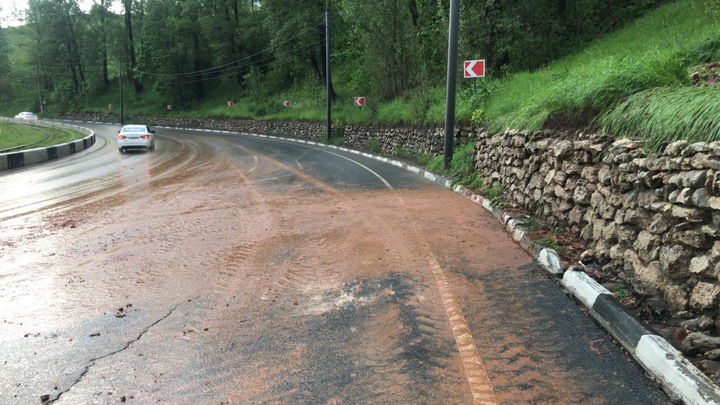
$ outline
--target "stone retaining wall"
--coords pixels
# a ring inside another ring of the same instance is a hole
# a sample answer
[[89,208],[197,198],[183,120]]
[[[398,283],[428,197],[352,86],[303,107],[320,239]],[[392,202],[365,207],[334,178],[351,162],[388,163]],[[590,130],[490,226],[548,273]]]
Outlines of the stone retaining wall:
[[[395,155],[402,150],[414,153],[422,153],[431,156],[437,156],[443,153],[444,143],[444,129],[440,128],[420,128],[378,127],[356,126],[349,125],[345,127],[345,141],[348,145],[371,150],[373,142],[378,147],[381,153],[388,155]],[[456,142],[467,141],[467,133],[464,140],[462,140],[459,131],[456,135]]]
[[[271,135],[278,135],[306,139],[314,139],[324,136],[327,124],[316,122],[271,120],[261,121],[246,119],[212,118],[161,117],[138,115],[124,115],[126,123],[132,122],[145,123],[149,125],[183,128],[199,128],[231,131],[236,132],[255,133]],[[101,113],[66,113],[65,118],[74,120],[108,122],[120,122],[119,114]]]
[[505,198],[520,205],[554,226],[561,227],[580,234],[592,249],[586,256],[616,270],[642,292],[662,295],[669,306],[676,311],[715,312],[720,301],[720,142],[688,144],[684,141],[674,142],[659,154],[648,156],[642,148],[642,143],[629,140],[616,141],[598,136],[578,137],[547,132],[521,133],[509,131],[501,135],[479,134],[475,149],[476,167],[483,176],[501,183],[505,192]]
[[[245,119],[211,118],[156,117],[137,115],[125,115],[125,120],[129,122],[141,122],[158,126],[162,126],[186,128],[201,128],[284,136],[305,139],[317,139],[325,137],[327,128],[326,123],[313,121],[294,121],[272,120],[260,121]],[[377,127],[347,125],[339,129],[343,132],[344,141],[347,146],[363,149],[370,149],[376,145],[381,153],[389,155],[397,154],[401,150],[424,153],[433,157],[443,153],[444,133],[442,128]],[[119,114],[97,113],[68,113],[65,118],[87,121],[119,122]],[[456,131],[455,144],[467,142],[468,138],[468,131]]]

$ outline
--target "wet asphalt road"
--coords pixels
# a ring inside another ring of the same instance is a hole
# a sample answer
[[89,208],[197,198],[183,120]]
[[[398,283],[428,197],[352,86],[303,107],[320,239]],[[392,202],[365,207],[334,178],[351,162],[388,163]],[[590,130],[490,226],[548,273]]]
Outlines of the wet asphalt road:
[[598,328],[481,207],[413,173],[368,158],[318,146],[274,139],[159,128],[156,153],[118,153],[113,139],[118,126],[82,124],[98,132],[98,143],[91,149],[57,161],[0,173],[0,404],[60,403],[65,404],[163,403],[180,404],[453,404],[470,403],[669,404],[665,395],[604,331]]

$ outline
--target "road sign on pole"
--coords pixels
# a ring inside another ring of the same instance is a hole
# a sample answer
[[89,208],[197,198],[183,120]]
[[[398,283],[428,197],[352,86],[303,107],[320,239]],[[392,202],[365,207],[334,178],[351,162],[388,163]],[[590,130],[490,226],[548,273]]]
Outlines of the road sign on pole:
[[234,102],[232,101],[228,101],[227,104],[228,107],[232,107],[234,104]]
[[284,107],[289,107],[291,106],[291,102],[289,101],[284,101],[283,104]]
[[171,105],[167,105],[167,109],[170,110],[174,109],[173,108],[173,106]]
[[359,107],[365,106],[366,102],[366,98],[361,96],[359,97],[354,97],[354,105],[357,106],[361,106]]
[[470,78],[485,77],[485,60],[471,60],[467,61],[464,61],[464,78]]

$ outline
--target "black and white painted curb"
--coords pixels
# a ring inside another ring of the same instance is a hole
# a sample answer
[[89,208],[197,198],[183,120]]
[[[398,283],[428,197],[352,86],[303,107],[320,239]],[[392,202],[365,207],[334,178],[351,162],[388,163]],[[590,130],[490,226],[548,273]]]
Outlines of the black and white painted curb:
[[645,326],[627,314],[610,292],[582,271],[569,270],[563,275],[562,284],[590,310],[591,315],[613,335],[633,356],[671,395],[687,404],[720,404],[720,393],[717,386],[703,374],[663,338],[650,332]]
[[[78,140],[48,147],[44,147],[14,152],[0,153],[0,171],[17,168],[56,159],[62,157],[82,151],[94,145],[96,138],[95,133],[88,129],[77,126],[53,122],[50,125],[70,127],[88,136]],[[2,119],[6,121],[16,121],[11,119]]]
[[579,301],[588,308],[591,316],[611,334],[665,390],[673,400],[678,400],[689,405],[714,404],[720,405],[720,388],[707,377],[662,337],[655,334],[628,313],[611,293],[584,272],[565,268],[557,252],[552,249],[534,243],[525,233],[519,220],[511,217],[492,204],[490,200],[474,193],[462,186],[453,186],[451,180],[403,162],[351,149],[300,139],[277,136],[191,128],[157,127],[163,128],[243,135],[287,141],[339,150],[384,162],[418,174],[442,186],[450,189],[481,205],[496,217],[512,235],[513,239],[526,249],[548,272],[557,277],[562,276],[560,283]]

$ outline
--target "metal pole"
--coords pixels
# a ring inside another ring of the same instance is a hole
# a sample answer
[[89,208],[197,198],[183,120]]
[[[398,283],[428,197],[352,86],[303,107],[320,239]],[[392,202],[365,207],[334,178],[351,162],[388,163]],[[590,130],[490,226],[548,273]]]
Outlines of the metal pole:
[[40,114],[44,113],[44,108],[43,99],[42,95],[40,78],[39,74],[39,70],[37,60],[35,64],[35,65],[37,84],[38,93],[40,109]]
[[120,125],[124,125],[124,112],[123,91],[123,79],[122,62],[118,62],[119,70],[119,74],[120,96]]
[[444,169],[448,169],[451,161],[453,152],[454,130],[455,113],[456,91],[456,74],[457,66],[459,19],[459,11],[458,0],[451,0],[450,5],[448,53],[446,100],[445,128],[444,143]]
[[326,3],[325,23],[326,27],[326,52],[325,56],[326,62],[326,86],[327,108],[327,143],[330,144],[331,132],[332,128],[331,119],[331,80],[330,57],[330,23],[329,0],[327,0]]

